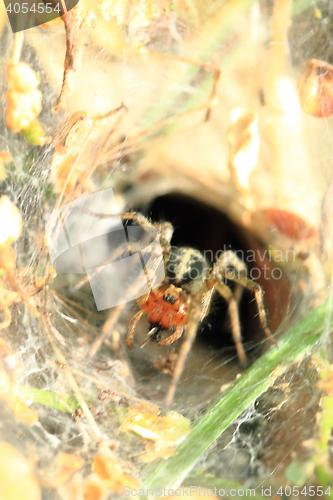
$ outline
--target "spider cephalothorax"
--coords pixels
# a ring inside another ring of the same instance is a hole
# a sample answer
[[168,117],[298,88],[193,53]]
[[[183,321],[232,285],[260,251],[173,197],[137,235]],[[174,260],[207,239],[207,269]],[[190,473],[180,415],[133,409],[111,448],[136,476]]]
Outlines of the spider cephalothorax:
[[180,288],[178,288],[173,285],[163,285],[154,290],[138,300],[138,303],[143,311],[147,313],[150,323],[155,324],[159,324],[161,328],[166,329],[172,328],[173,326],[184,325],[186,324],[187,309],[186,297]]
[[166,267],[166,274],[169,281],[186,290],[192,293],[195,293],[203,287],[207,274],[210,268],[204,256],[197,250],[187,247],[179,247],[171,251]]
[[[146,313],[151,326],[147,338],[139,345],[143,348],[150,339],[156,341],[161,345],[168,345],[172,343],[182,335],[187,322],[187,316],[190,296],[203,288],[209,268],[208,264],[202,254],[197,250],[187,247],[180,247],[171,251],[166,263],[166,279],[164,283],[144,296],[140,297],[137,301],[141,309],[139,313],[135,315],[131,322],[127,339],[128,348],[132,348],[136,324],[140,319],[142,315]],[[168,338],[161,338],[162,330],[167,330],[175,328],[175,331]]]
[[[128,348],[132,348],[134,334],[136,325],[143,314],[147,313],[151,328],[145,341],[139,346],[143,347],[149,340],[155,340],[162,345],[169,345],[182,335],[185,326],[187,321],[188,303],[187,294],[184,293],[182,289],[171,284],[163,284],[158,287],[147,294],[139,298],[137,301],[141,311],[135,315],[131,322],[127,339]],[[174,334],[167,338],[161,340],[161,334],[163,330],[167,330],[176,327]]]

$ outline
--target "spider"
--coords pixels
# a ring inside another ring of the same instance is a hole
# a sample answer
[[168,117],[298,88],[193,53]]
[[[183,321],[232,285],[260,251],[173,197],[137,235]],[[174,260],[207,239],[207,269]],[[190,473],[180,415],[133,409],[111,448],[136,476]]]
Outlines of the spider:
[[[254,293],[258,309],[260,322],[265,333],[275,345],[275,342],[267,323],[262,290],[259,284],[247,277],[247,266],[231,251],[226,251],[220,256],[211,268],[201,251],[188,247],[171,248],[171,243],[173,228],[169,222],[153,223],[140,213],[130,212],[118,215],[93,213],[91,215],[103,218],[110,217],[119,217],[123,220],[131,221],[140,226],[157,231],[164,258],[165,277],[162,283],[153,289],[148,280],[149,292],[137,299],[137,303],[140,309],[131,320],[126,338],[127,348],[132,349],[136,326],[143,315],[147,314],[150,326],[146,339],[139,345],[143,347],[152,340],[163,346],[172,344],[184,334],[184,339],[182,343],[165,401],[165,406],[169,407],[172,403],[177,384],[182,373],[186,359],[194,341],[199,326],[203,319],[209,314],[213,294],[216,290],[227,302],[230,316],[232,333],[240,361],[244,363],[246,358],[241,338],[241,330],[238,311],[238,303],[236,297],[225,281],[229,280],[241,287],[247,288]],[[114,326],[125,305],[121,304],[114,308],[109,318],[104,325],[100,336],[93,344],[89,351],[88,356],[93,355]],[[75,290],[83,285],[86,279],[75,285]],[[166,337],[162,337],[163,332],[171,330],[171,334]],[[136,250],[133,244],[131,250]]]

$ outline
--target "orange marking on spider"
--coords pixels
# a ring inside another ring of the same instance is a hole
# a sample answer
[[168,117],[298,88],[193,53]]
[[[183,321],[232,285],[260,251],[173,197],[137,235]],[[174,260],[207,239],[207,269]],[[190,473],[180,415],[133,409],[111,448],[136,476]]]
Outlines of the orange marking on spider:
[[[140,344],[140,347],[144,347],[149,340],[155,340],[161,345],[169,345],[179,338],[182,334],[187,321],[187,313],[188,311],[187,300],[181,289],[171,285],[161,285],[161,286],[136,300],[141,309],[141,311],[135,315],[131,322],[127,338],[127,344],[128,348],[132,349],[136,324],[141,318],[144,313],[148,314],[148,319],[151,325],[151,328],[145,341]],[[167,338],[163,339],[160,338],[163,330],[167,330],[176,326],[175,332]]]

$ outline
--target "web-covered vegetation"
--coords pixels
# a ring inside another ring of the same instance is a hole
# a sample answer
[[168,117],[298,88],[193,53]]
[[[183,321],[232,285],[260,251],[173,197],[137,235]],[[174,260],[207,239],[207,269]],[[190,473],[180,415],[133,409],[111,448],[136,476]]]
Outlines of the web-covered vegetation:
[[[93,500],[123,497],[123,488],[175,487],[181,484],[223,489],[256,488],[256,498],[263,498],[262,486],[281,499],[288,485],[300,487],[298,498],[308,498],[310,485],[333,491],[331,465],[332,379],[330,275],[332,271],[331,102],[331,49],[332,2],[244,1],[231,2],[183,0],[154,2],[101,0],[93,6],[82,0],[63,18],[13,36],[3,8],[0,12],[1,36],[1,78],[0,193],[0,359],[0,497],[6,500],[52,498]],[[188,244],[207,252],[210,265],[227,243],[247,257],[249,270],[259,270],[270,322],[279,346],[277,350],[261,337],[251,295],[245,294],[239,306],[249,368],[240,365],[232,343],[226,308],[217,301],[191,353],[171,412],[164,411],[163,401],[170,380],[167,374],[179,346],[164,350],[153,344],[140,351],[137,346],[147,333],[148,323],[140,324],[137,344],[130,355],[123,341],[137,306],[134,301],[126,305],[115,325],[110,320],[111,311],[97,311],[89,285],[73,290],[82,275],[56,273],[50,260],[45,229],[53,211],[82,196],[112,187],[120,211],[141,210],[157,222],[165,218],[175,224],[175,245]],[[93,358],[86,355],[101,331],[105,340]],[[272,279],[273,269],[282,271],[279,279]],[[261,277],[266,265],[269,277]]]

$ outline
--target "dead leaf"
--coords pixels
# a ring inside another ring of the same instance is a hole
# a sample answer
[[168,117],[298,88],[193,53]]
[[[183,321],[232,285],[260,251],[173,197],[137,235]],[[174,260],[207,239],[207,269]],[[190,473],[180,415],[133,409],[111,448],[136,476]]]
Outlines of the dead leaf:
[[269,221],[271,223],[283,234],[288,237],[293,239],[300,240],[308,239],[313,237],[317,234],[315,229],[311,226],[301,217],[289,211],[276,208],[263,208],[259,210],[258,209],[258,213],[262,213]]
[[[146,461],[162,457],[166,458],[175,453],[171,448],[180,443],[189,431],[190,423],[188,419],[177,413],[172,411],[168,412],[166,416],[159,416],[160,410],[155,410],[149,411],[141,405],[131,407],[128,412],[127,416],[120,428],[120,432],[133,431],[143,437],[154,442],[155,448],[155,453],[153,453],[151,448],[143,455],[140,458]],[[163,455],[163,449],[166,453]]]
[[328,117],[333,114],[333,91],[332,87],[333,77],[333,66],[323,61],[315,59],[309,59],[304,64],[304,69],[298,81],[297,87],[302,107],[305,112],[306,113],[318,118]]
[[138,484],[136,480],[132,478],[129,474],[123,472],[120,466],[114,459],[100,455],[96,455],[93,461],[93,465],[92,469],[96,476],[103,482],[105,487],[110,490],[122,493],[125,486],[132,488],[137,488]]

